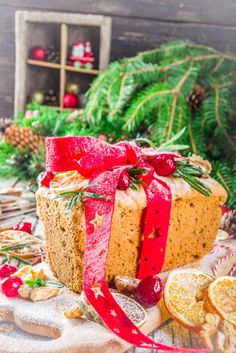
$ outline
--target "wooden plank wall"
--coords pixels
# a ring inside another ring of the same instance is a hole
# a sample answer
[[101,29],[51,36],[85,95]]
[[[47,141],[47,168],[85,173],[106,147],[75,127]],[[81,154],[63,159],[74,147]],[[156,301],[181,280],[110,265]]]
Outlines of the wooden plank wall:
[[169,39],[179,38],[188,39],[200,43],[210,45],[221,50],[230,50],[236,53],[236,0],[141,0],[39,0],[0,0],[0,116],[11,116],[13,112],[14,78],[14,16],[16,10],[32,10],[86,13],[108,15],[112,17],[112,35],[111,60],[127,56],[131,56],[140,51],[155,47]]

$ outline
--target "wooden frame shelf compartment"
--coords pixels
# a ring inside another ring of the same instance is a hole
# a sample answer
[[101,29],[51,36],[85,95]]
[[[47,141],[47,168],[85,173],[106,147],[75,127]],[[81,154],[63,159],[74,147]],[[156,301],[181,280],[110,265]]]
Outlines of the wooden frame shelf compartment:
[[78,72],[86,74],[97,75],[99,74],[99,70],[93,69],[91,69],[79,68],[67,65],[65,66],[65,70],[69,71]]
[[44,61],[40,61],[29,59],[27,60],[27,64],[37,66],[45,67],[49,68],[60,69],[61,67],[61,65],[60,64]]
[[[81,83],[83,89],[82,93],[85,93],[91,83],[93,78],[106,68],[109,62],[110,54],[111,30],[111,18],[106,16],[65,13],[18,11],[16,13],[16,57],[15,102],[15,114],[24,110],[27,103],[27,99],[34,90],[41,89],[48,89],[47,84],[47,77],[52,79],[56,74],[57,80],[59,96],[59,105],[51,107],[62,112],[69,109],[63,108],[63,98],[66,91],[66,86],[69,78],[76,82]],[[67,64],[69,44],[75,41],[91,41],[92,47],[95,57],[95,67],[92,69],[74,67]],[[41,61],[29,59],[29,51],[35,45],[41,45],[45,47],[55,42],[60,52],[60,63],[54,63],[46,61]]]

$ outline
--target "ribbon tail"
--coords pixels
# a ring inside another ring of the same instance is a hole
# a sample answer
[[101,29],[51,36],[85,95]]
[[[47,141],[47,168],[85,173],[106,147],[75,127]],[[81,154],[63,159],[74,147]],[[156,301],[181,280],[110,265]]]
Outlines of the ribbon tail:
[[[156,342],[151,339],[140,331],[138,327],[131,321],[114,299],[105,280],[105,271],[111,233],[112,219],[114,211],[115,199],[117,185],[120,175],[124,168],[122,167],[113,171],[107,171],[95,176],[90,179],[90,183],[98,185],[95,191],[104,196],[104,199],[94,200],[89,199],[85,200],[86,237],[84,268],[84,292],[89,302],[98,314],[106,326],[115,334],[120,338],[137,347],[166,350],[174,352],[205,352],[210,351],[206,349],[175,347]],[[151,190],[155,193],[158,186],[158,193],[161,183],[155,182]]]

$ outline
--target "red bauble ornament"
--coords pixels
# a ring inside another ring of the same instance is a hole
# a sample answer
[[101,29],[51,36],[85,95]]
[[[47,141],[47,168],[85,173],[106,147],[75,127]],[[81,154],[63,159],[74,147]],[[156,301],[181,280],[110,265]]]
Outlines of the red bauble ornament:
[[77,96],[75,94],[71,93],[66,93],[64,96],[63,103],[64,101],[64,107],[67,108],[77,108],[79,104],[79,100]]
[[31,48],[31,52],[30,56],[32,60],[33,59],[36,60],[41,61],[45,60],[46,56],[46,51],[43,47],[39,46],[38,46]]

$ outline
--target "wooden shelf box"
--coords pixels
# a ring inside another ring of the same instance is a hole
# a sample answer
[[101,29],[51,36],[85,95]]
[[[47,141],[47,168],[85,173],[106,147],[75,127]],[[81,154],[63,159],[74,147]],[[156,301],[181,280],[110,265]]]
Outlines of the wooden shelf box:
[[[16,62],[15,85],[15,114],[24,110],[32,91],[37,90],[47,90],[56,86],[59,92],[59,100],[57,110],[64,111],[63,99],[65,92],[67,81],[79,83],[83,94],[88,89],[93,79],[103,70],[108,66],[110,55],[111,29],[111,18],[106,16],[65,13],[18,11],[16,13]],[[95,59],[94,69],[76,68],[67,64],[69,45],[76,41],[90,41]],[[29,53],[31,48],[38,45],[42,46],[46,48],[53,44],[60,53],[60,63],[52,63],[45,61],[40,61],[29,59]]]

